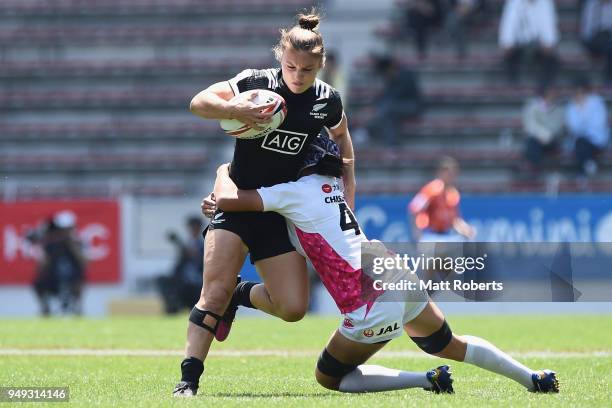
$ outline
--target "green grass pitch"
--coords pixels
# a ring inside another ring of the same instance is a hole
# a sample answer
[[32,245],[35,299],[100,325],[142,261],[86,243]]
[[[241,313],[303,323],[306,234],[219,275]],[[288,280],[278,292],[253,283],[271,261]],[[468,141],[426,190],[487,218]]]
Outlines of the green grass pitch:
[[[510,380],[491,374],[469,365],[444,361],[423,355],[392,353],[374,358],[370,362],[404,370],[425,370],[446,362],[453,366],[456,395],[434,395],[418,389],[372,394],[349,395],[325,390],[315,382],[313,372],[317,355],[338,323],[338,319],[309,317],[298,323],[285,323],[275,319],[245,318],[238,320],[227,342],[213,344],[213,353],[208,360],[199,395],[193,399],[173,399],[169,394],[179,378],[180,350],[184,345],[187,317],[182,315],[176,317],[140,318],[17,320],[0,320],[0,386],[69,386],[71,398],[68,404],[19,403],[18,407],[63,406],[187,407],[197,406],[218,407],[280,406],[284,408],[309,406],[360,407],[441,406],[464,407],[512,406],[521,407],[612,407],[610,372],[612,368],[612,315],[532,316],[450,316],[449,321],[455,332],[480,336],[517,355],[521,361],[533,368],[550,368],[557,371],[561,382],[561,393],[556,395],[530,394]],[[130,355],[52,356],[44,353],[54,349],[91,349],[104,351],[159,350],[161,355],[134,356]],[[384,350],[419,352],[406,336],[392,341]],[[274,355],[252,356],[255,350],[274,351]],[[43,354],[32,356],[32,350]]]

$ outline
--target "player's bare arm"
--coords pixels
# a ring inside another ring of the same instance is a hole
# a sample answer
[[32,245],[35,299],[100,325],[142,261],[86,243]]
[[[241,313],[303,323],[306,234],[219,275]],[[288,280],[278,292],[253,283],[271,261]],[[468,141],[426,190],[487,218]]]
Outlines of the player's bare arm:
[[237,212],[242,211],[263,211],[264,208],[262,198],[256,190],[239,190],[229,175],[229,164],[224,164],[217,169],[217,176],[213,193],[216,201],[216,206],[223,211]]
[[460,234],[465,237],[469,239],[474,239],[476,234],[476,233],[475,229],[462,218],[460,217],[459,217],[454,220],[453,224],[453,228]]
[[354,152],[352,142],[347,124],[347,119],[344,114],[339,125],[333,129],[328,129],[331,138],[337,143],[340,150],[341,156],[344,162],[344,173],[343,178],[345,199],[350,208],[354,210],[355,199],[356,183],[354,168]]
[[228,82],[224,81],[213,84],[193,97],[190,104],[190,111],[196,115],[206,119],[235,119],[244,123],[253,128],[262,129],[256,124],[269,122],[272,113],[261,113],[261,111],[269,107],[274,106],[274,103],[258,105],[249,100],[241,100],[234,102],[230,101],[234,94]]
[[417,226],[416,219],[417,214],[413,215],[409,213],[408,216],[409,225],[411,226],[412,239],[416,242],[419,242],[422,236],[422,230]]

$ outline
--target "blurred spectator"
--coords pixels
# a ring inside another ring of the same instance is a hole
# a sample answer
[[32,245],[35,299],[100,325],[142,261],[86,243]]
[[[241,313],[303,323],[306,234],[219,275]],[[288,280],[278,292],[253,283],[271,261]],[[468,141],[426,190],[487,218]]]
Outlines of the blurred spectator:
[[581,40],[592,58],[603,58],[605,62],[604,75],[606,83],[612,82],[612,0],[586,0],[583,5],[582,12],[580,32]]
[[346,77],[339,61],[337,55],[334,51],[327,51],[326,56],[325,66],[320,72],[320,79],[332,86],[340,93],[342,100],[344,106],[349,106],[348,99],[349,98]]
[[442,0],[410,0],[407,2],[406,17],[407,27],[412,31],[414,38],[416,48],[421,59],[426,59],[428,38],[430,30],[434,28],[439,27],[443,24],[444,18],[444,12]]
[[594,176],[597,172],[596,155],[602,152],[606,148],[609,137],[609,131],[606,106],[604,99],[592,90],[588,79],[582,77],[576,79],[574,83],[574,94],[567,107],[565,119],[570,138],[570,142],[573,146],[577,165],[580,172],[588,176]]
[[82,311],[81,299],[86,263],[81,242],[74,231],[76,224],[76,215],[69,211],[62,211],[46,222],[40,229],[29,234],[28,239],[32,242],[41,246],[43,251],[43,255],[37,267],[38,275],[33,283],[34,289],[40,304],[42,316],[48,316],[51,312],[50,301],[53,296],[59,297],[62,312],[80,315]]
[[458,58],[463,59],[467,54],[467,44],[466,35],[470,25],[473,23],[477,14],[485,11],[486,5],[485,0],[450,0],[449,5],[449,9],[446,18],[446,26],[451,40],[455,47]]
[[415,241],[426,242],[450,242],[461,241],[475,238],[476,230],[461,217],[459,209],[461,195],[455,186],[455,182],[459,172],[459,164],[453,157],[443,157],[440,161],[435,179],[423,186],[408,205],[408,211],[411,216]]
[[[474,239],[477,231],[461,217],[459,209],[461,196],[454,184],[459,173],[459,164],[454,158],[446,156],[441,158],[438,165],[436,178],[423,186],[408,205],[408,216],[412,224],[413,238],[415,242],[426,243],[462,242]],[[425,244],[419,247],[419,251],[440,258],[462,256],[465,254],[456,254],[457,246]],[[453,270],[441,265],[426,269],[420,275],[422,279],[437,282],[447,279]],[[436,290],[428,290],[428,294],[432,295]]]
[[563,130],[564,120],[564,115],[562,106],[558,102],[558,94],[556,89],[550,85],[539,89],[537,96],[526,103],[523,112],[523,127],[526,137],[525,156],[530,166],[530,170],[534,171],[538,170],[544,153],[551,153],[557,150],[559,139]]
[[559,63],[555,49],[559,39],[555,6],[553,0],[506,0],[501,19],[499,31],[499,43],[504,55],[504,60],[507,79],[513,83],[518,81],[520,77],[520,63],[524,55],[534,58],[540,68],[538,76],[540,87],[547,83],[552,83],[556,76]]
[[377,56],[375,60],[375,68],[378,74],[382,76],[384,83],[382,93],[375,99],[374,115],[368,122],[366,129],[359,129],[356,136],[358,140],[362,139],[367,140],[371,136],[384,140],[388,145],[393,146],[399,144],[399,129],[403,121],[408,118],[417,118],[422,112],[422,102],[421,95],[416,74],[412,71],[403,67],[392,56]]
[[197,216],[192,216],[187,219],[186,225],[188,234],[188,240],[184,243],[177,234],[173,232],[168,233],[167,238],[176,248],[178,256],[170,276],[163,276],[158,278],[158,286],[165,305],[165,309],[167,313],[175,313],[184,308],[192,308],[199,298],[202,285],[204,243],[202,235],[201,217]]

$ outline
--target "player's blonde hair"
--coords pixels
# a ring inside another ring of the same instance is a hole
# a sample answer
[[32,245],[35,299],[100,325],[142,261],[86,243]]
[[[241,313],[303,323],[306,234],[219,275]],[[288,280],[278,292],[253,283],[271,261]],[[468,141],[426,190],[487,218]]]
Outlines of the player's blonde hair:
[[325,49],[322,36],[318,29],[321,17],[314,7],[309,14],[298,14],[297,17],[298,24],[289,29],[280,29],[281,36],[278,44],[273,47],[273,51],[276,59],[280,62],[284,51],[289,47],[295,50],[307,52],[311,54],[321,57],[321,67],[325,62]]

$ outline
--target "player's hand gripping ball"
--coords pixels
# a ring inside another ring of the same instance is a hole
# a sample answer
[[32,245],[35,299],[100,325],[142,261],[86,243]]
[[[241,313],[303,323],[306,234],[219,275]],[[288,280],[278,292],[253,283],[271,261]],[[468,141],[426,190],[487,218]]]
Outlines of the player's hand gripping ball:
[[240,102],[251,103],[258,107],[264,107],[258,112],[262,114],[271,114],[270,121],[266,123],[258,123],[259,129],[254,128],[236,119],[224,119],[220,121],[221,128],[228,134],[237,138],[244,139],[250,139],[259,138],[267,135],[279,127],[283,122],[287,113],[286,104],[284,99],[281,95],[268,90],[259,89],[243,92],[233,97],[229,103],[238,103]]

